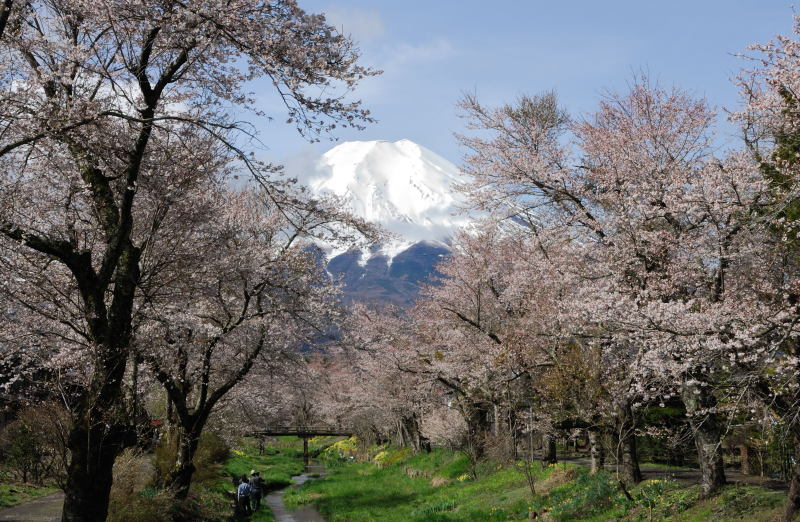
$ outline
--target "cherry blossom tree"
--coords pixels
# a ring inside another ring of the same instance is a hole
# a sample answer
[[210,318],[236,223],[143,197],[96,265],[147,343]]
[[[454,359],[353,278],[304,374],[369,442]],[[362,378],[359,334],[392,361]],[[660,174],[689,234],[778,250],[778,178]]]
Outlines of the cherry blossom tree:
[[[251,130],[231,114],[243,110],[260,115],[246,86],[253,80],[266,79],[285,105],[291,123],[312,140],[340,125],[357,127],[370,120],[367,110],[331,91],[348,92],[361,78],[375,73],[356,64],[358,53],[351,41],[326,24],[323,16],[306,14],[291,0],[268,2],[208,2],[198,5],[180,2],[68,1],[3,2],[0,19],[0,234],[10,276],[16,281],[32,275],[27,295],[40,293],[38,304],[28,308],[57,335],[69,356],[80,360],[85,371],[84,389],[73,409],[74,422],[69,444],[71,456],[63,520],[104,520],[114,458],[128,435],[123,413],[122,382],[130,352],[132,321],[142,276],[142,258],[152,255],[145,237],[152,220],[140,219],[145,179],[159,180],[175,201],[183,197],[181,181],[167,177],[173,160],[191,158],[197,151],[181,142],[186,133],[202,133],[261,181],[265,190],[278,201],[281,193],[269,180],[274,168],[253,161],[242,152]],[[66,324],[53,310],[71,309]]]
[[741,385],[757,392],[765,405],[788,428],[795,454],[788,497],[784,509],[783,520],[794,520],[800,510],[800,423],[797,416],[800,384],[800,345],[797,340],[798,272],[798,185],[800,140],[798,132],[798,102],[800,51],[800,18],[796,17],[792,35],[778,35],[775,41],[750,47],[753,54],[748,57],[753,67],[743,72],[738,79],[745,106],[732,114],[732,120],[742,126],[745,143],[768,183],[768,195],[760,219],[753,225],[753,232],[759,234],[769,246],[768,255],[761,257],[759,267],[762,277],[758,285],[753,287],[774,310],[770,326],[756,331],[761,342],[738,362],[743,371]]
[[336,393],[344,410],[356,419],[361,431],[371,432],[418,452],[431,449],[428,440],[422,430],[423,417],[437,404],[441,404],[442,388],[427,370],[425,361],[420,359],[418,348],[424,341],[418,337],[415,325],[405,311],[392,307],[377,309],[355,304],[350,311],[350,316],[343,331],[342,348],[335,356],[338,360],[336,378],[331,381],[339,389]]
[[134,350],[165,389],[175,413],[178,454],[170,482],[177,499],[187,496],[194,467],[192,462],[201,433],[214,409],[231,389],[245,379],[253,367],[261,363],[264,352],[283,352],[307,342],[311,335],[335,323],[335,287],[324,272],[308,242],[308,237],[333,219],[334,211],[307,211],[291,213],[257,191],[233,192],[223,190],[219,193],[208,191],[193,206],[205,209],[204,215],[181,234],[169,234],[171,261],[163,256],[154,261],[163,267],[142,286],[144,303],[135,323]]
[[[692,423],[702,472],[702,494],[711,494],[724,482],[720,441],[724,428],[718,412],[712,386],[727,358],[751,333],[737,328],[741,320],[751,328],[770,313],[757,298],[743,299],[741,293],[755,269],[753,261],[764,246],[745,226],[757,212],[766,187],[756,165],[746,154],[734,153],[719,158],[712,156],[710,127],[714,116],[705,103],[676,89],[666,90],[643,81],[634,84],[628,94],[607,96],[596,115],[570,124],[551,95],[523,98],[515,105],[488,110],[470,96],[462,103],[476,129],[491,131],[488,136],[461,138],[471,152],[466,169],[476,180],[468,189],[477,203],[501,216],[528,223],[532,231],[557,229],[576,246],[572,266],[587,267],[578,275],[583,289],[572,327],[576,335],[590,326],[604,332],[606,347],[627,364],[616,409],[621,419],[630,419],[633,404],[647,398],[651,384],[645,376],[663,375],[663,386],[677,386]],[[626,480],[636,481],[640,476],[635,466],[626,467]],[[567,130],[574,139],[570,145],[559,136]],[[742,338],[731,342],[731,330]]]

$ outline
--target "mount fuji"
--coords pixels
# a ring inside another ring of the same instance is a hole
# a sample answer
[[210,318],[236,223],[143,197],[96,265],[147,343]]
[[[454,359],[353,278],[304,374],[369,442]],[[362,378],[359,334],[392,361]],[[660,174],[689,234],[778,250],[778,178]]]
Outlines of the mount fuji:
[[381,226],[392,234],[392,238],[367,250],[337,250],[321,245],[328,260],[327,269],[333,276],[341,278],[345,286],[344,297],[346,301],[386,302],[404,306],[410,304],[416,297],[421,284],[435,274],[435,267],[450,251],[449,242],[457,232],[469,224],[470,218],[462,213],[463,197],[454,187],[465,180],[454,164],[408,139],[395,142],[381,141],[345,142],[328,151],[316,163],[308,184],[313,195],[337,195],[354,215]]

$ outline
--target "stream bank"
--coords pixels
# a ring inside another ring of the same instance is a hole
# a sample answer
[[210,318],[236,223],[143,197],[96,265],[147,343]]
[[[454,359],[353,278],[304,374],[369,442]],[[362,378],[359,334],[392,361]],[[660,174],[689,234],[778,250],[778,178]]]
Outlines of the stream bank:
[[[699,485],[682,482],[665,469],[659,478],[647,480],[629,488],[630,499],[624,495],[613,472],[607,471],[591,474],[588,467],[568,462],[543,467],[538,461],[501,462],[486,459],[471,469],[469,459],[465,454],[438,448],[429,453],[413,455],[407,449],[375,446],[363,460],[326,461],[329,474],[325,480],[311,482],[301,488],[289,488],[283,501],[290,506],[313,506],[329,521],[429,522],[434,521],[526,521],[532,518],[547,518],[551,520],[717,520],[721,521],[776,520],[786,497],[785,492],[747,484],[728,485],[713,498],[701,499]],[[534,488],[532,493],[528,480],[532,481]],[[529,476],[522,471],[527,467]]]
[[[319,512],[313,507],[309,505],[303,506],[296,509],[291,509],[286,506],[283,498],[288,488],[289,487],[271,492],[265,496],[264,502],[270,509],[274,517],[277,522],[324,522],[325,520]],[[316,459],[313,458],[302,474],[290,477],[292,481],[295,485],[300,486],[311,480],[324,476],[324,466],[319,463]]]

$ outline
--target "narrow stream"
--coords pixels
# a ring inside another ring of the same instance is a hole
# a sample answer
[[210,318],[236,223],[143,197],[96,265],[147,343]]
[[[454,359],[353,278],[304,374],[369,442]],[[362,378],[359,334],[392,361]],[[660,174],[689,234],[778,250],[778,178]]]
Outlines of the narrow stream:
[[[325,520],[315,508],[308,506],[302,507],[298,509],[292,510],[286,507],[283,498],[287,488],[271,492],[265,498],[265,502],[270,508],[277,522],[324,522]],[[301,485],[310,480],[315,480],[309,475],[316,474],[320,476],[324,476],[324,467],[313,458],[311,463],[306,467],[304,473],[291,478],[297,485]]]

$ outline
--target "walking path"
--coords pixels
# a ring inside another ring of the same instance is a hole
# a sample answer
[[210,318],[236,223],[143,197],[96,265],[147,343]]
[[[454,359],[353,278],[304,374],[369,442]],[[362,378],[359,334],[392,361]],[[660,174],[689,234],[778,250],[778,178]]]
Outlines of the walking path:
[[[0,522],[60,522],[64,500],[64,494],[61,490],[49,495],[4,509],[0,509]],[[138,466],[141,472],[137,476],[143,481],[135,485],[139,490],[143,489],[155,471],[151,458],[147,455],[140,455],[128,464]]]
[[10,521],[17,522],[59,522],[61,519],[61,515],[64,497],[64,493],[60,491],[49,495],[5,509],[0,510],[0,521],[6,522]]

